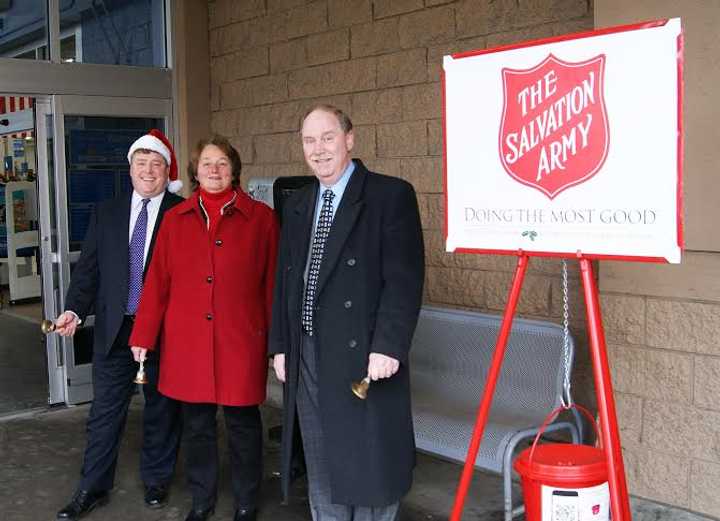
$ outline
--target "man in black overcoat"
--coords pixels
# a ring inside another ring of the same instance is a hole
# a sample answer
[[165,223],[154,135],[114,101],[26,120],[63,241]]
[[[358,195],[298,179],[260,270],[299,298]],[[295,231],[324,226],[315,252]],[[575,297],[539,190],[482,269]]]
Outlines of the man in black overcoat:
[[[93,401],[87,422],[87,442],[79,485],[70,502],[57,513],[57,520],[77,520],[97,507],[107,503],[112,488],[120,443],[131,398],[136,386],[133,381],[138,369],[128,344],[144,275],[151,259],[155,239],[164,213],[184,199],[167,190],[177,191],[182,185],[177,179],[177,167],[172,147],[163,134],[154,129],[134,142],[128,153],[133,192],[98,204],[88,228],[79,260],[74,268],[65,302],[65,310],[56,320],[56,331],[63,336],[73,336],[77,327],[90,314],[95,313],[93,349]],[[149,382],[143,386],[145,402],[143,417],[143,444],[140,462],[141,476],[145,486],[144,502],[148,508],[160,508],[166,505],[169,484],[174,471],[181,430],[179,404],[158,392],[158,354],[151,354],[145,365]]]
[[[349,156],[355,140],[350,119],[340,109],[324,104],[311,109],[303,120],[301,134],[306,161],[318,180],[293,194],[285,204],[269,347],[277,377],[285,383],[282,452],[282,483],[284,495],[288,493],[295,420],[297,413],[307,465],[310,503],[314,521],[392,521],[397,515],[399,500],[411,487],[415,450],[411,412],[408,355],[421,304],[424,275],[424,248],[416,195],[409,182],[368,171],[362,162]],[[367,376],[373,380],[365,401],[351,393],[351,383]]]

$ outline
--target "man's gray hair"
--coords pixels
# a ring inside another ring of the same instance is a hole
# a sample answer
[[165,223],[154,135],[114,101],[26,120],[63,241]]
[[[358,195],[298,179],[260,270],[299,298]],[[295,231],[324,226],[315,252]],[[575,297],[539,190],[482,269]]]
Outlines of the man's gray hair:
[[318,103],[310,107],[303,115],[300,122],[300,127],[302,130],[302,126],[306,118],[314,111],[319,110],[335,115],[344,133],[349,133],[353,128],[352,122],[349,116],[342,110],[334,105],[322,103]]

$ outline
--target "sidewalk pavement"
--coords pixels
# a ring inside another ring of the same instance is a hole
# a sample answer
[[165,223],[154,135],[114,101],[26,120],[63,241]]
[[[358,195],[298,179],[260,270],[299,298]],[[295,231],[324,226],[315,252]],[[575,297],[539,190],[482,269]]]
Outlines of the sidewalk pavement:
[[[55,513],[69,501],[77,485],[85,442],[85,423],[88,410],[86,406],[37,411],[19,416],[0,418],[0,521],[55,521]],[[142,399],[137,395],[132,403],[118,464],[115,487],[109,504],[95,511],[85,518],[89,521],[183,521],[191,505],[191,499],[186,487],[181,452],[168,506],[160,511],[144,508],[142,484],[139,477]],[[399,521],[444,521],[449,517],[461,469],[460,465],[419,454],[413,488],[402,504]],[[272,473],[278,470],[279,444],[266,438],[264,480],[258,521],[310,521],[306,486],[303,479],[296,482],[288,505],[281,505],[279,481]],[[463,520],[502,521],[502,485],[500,477],[476,472],[464,511]],[[638,499],[632,498],[634,521],[711,521],[708,518]],[[231,521],[233,514],[232,496],[226,446],[221,434],[220,446],[221,464],[220,487],[216,513],[211,521]],[[280,423],[280,411],[272,407],[263,407],[264,430]]]

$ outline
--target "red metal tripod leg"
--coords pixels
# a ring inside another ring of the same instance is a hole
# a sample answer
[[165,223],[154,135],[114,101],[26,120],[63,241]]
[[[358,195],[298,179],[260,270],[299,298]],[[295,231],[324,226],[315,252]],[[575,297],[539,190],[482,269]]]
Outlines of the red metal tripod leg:
[[496,385],[500,372],[507,342],[511,329],[514,314],[520,294],[524,277],[529,260],[528,255],[519,255],[518,261],[502,323],[491,364],[489,369],[481,402],[478,411],[474,429],[457,492],[450,520],[455,521],[460,520],[466,496],[472,477],[475,463],[490,409]]
[[582,258],[580,262],[586,305],[587,326],[590,344],[590,351],[593,367],[602,442],[606,454],[609,478],[609,487],[612,517],[613,521],[632,521],[629,503],[625,474],[610,373],[597,289],[590,260]]

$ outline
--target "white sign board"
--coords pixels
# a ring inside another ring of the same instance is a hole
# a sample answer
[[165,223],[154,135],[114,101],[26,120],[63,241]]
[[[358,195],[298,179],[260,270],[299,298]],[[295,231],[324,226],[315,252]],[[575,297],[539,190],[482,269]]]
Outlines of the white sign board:
[[680,262],[682,246],[681,117],[682,57],[682,33],[679,19],[671,19],[444,57],[444,96],[446,212],[446,247],[448,251],[510,253],[564,256],[581,254],[587,257]]

